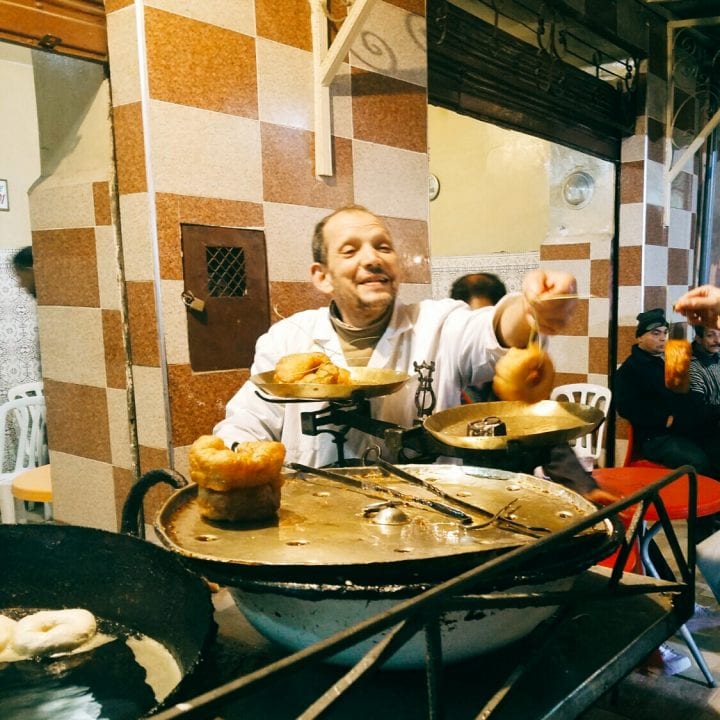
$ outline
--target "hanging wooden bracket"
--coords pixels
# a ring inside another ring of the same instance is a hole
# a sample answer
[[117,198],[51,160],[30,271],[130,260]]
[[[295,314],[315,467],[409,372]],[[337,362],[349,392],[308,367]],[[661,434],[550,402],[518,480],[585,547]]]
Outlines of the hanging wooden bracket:
[[315,173],[317,177],[333,175],[330,92],[330,85],[376,0],[357,0],[353,3],[341,28],[332,44],[328,44],[327,7],[327,0],[309,0],[311,8],[311,16],[313,51],[314,95],[315,163]]

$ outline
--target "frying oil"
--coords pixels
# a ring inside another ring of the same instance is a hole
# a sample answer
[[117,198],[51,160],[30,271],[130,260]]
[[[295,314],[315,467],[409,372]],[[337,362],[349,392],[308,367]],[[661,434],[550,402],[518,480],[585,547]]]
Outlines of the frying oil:
[[[169,651],[160,642],[120,625],[98,619],[98,634],[87,643],[71,652],[40,658],[22,658],[7,648],[0,655],[0,706],[3,720],[136,720],[165,699],[181,680],[181,670]],[[20,614],[3,612],[16,617]]]

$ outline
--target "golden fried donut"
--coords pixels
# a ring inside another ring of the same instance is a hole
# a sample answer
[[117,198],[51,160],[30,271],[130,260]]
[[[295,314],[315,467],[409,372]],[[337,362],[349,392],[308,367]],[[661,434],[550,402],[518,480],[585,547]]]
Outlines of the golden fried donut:
[[310,353],[299,353],[286,355],[279,360],[275,369],[274,381],[282,383],[296,383],[301,382],[305,376],[316,371],[321,366],[330,362],[329,357],[323,353],[319,352],[314,352]]
[[96,621],[94,615],[87,610],[79,608],[72,609],[40,611],[24,617],[17,621],[12,644],[14,650],[24,656],[39,656],[72,650],[90,640],[96,633]]
[[692,355],[692,349],[689,341],[681,339],[672,339],[667,341],[664,352],[665,362],[665,386],[673,392],[685,394],[689,392],[690,378],[689,368]]
[[7,646],[11,645],[15,631],[16,621],[4,615],[0,615],[0,654]]
[[277,481],[285,458],[285,447],[281,442],[267,441],[251,441],[239,443],[234,451],[226,447],[222,439],[211,435],[205,435],[198,438],[190,448],[189,457],[190,476],[192,481],[203,487],[218,491],[224,491],[240,487],[251,487]]
[[553,364],[547,353],[537,343],[533,343],[526,348],[512,348],[497,362],[493,382],[493,391],[500,400],[532,403],[549,398],[554,382],[555,372]]
[[278,361],[273,378],[275,382],[284,383],[346,384],[350,384],[350,375],[348,371],[333,364],[326,354],[319,352],[288,354]]

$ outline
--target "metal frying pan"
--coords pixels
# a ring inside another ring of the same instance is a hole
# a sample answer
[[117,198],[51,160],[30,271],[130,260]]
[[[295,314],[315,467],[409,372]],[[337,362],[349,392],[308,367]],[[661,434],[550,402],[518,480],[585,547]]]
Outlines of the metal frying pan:
[[[475,450],[504,450],[514,443],[532,447],[545,447],[566,442],[591,432],[604,420],[604,413],[596,407],[574,403],[545,400],[532,404],[516,401],[499,401],[458,406],[429,416],[423,423],[425,430],[442,443],[451,447]],[[468,436],[468,424],[492,416],[497,417],[506,424],[507,434],[498,436]]]
[[287,383],[274,382],[274,370],[254,375],[249,380],[263,392],[277,398],[324,400],[349,398],[355,393],[361,392],[364,397],[368,398],[391,394],[400,389],[410,377],[406,374],[392,369],[359,367],[350,369],[351,384]]

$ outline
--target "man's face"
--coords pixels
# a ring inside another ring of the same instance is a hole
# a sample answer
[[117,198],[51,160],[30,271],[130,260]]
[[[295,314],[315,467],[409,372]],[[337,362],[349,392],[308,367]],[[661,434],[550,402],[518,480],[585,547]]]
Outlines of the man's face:
[[646,332],[638,337],[638,346],[643,350],[653,355],[662,355],[664,351],[666,342],[668,337],[668,327],[661,327]]
[[706,352],[714,354],[720,352],[720,330],[715,329],[705,328],[703,337],[696,337],[696,341]]
[[314,284],[320,290],[333,298],[345,321],[357,327],[364,327],[382,316],[395,299],[398,288],[399,260],[389,233],[382,221],[371,213],[355,210],[339,212],[325,223],[324,232],[327,255],[326,264],[313,263],[311,270]]

